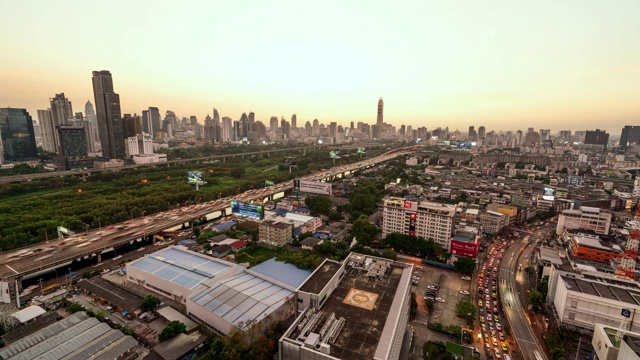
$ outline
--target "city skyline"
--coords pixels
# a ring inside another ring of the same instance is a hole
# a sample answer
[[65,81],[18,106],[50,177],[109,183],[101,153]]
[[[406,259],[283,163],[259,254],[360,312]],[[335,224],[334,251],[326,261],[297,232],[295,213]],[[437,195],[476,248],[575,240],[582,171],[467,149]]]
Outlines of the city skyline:
[[31,115],[49,107],[49,98],[61,92],[78,105],[94,98],[89,75],[95,70],[109,70],[117,79],[117,91],[121,97],[122,113],[140,113],[152,106],[184,116],[196,115],[201,124],[215,106],[222,115],[236,119],[244,112],[255,111],[257,119],[267,124],[270,117],[297,114],[299,127],[316,118],[323,124],[357,122],[376,123],[375,99],[385,98],[384,121],[397,127],[402,124],[464,131],[470,125],[496,131],[550,128],[553,134],[565,129],[583,130],[604,129],[616,137],[624,126],[637,124],[640,107],[635,94],[640,79],[640,53],[634,45],[640,42],[640,2],[619,0],[614,8],[601,1],[526,4],[506,2],[425,2],[420,4],[354,3],[301,4],[284,2],[235,6],[194,1],[188,8],[171,2],[157,4],[116,2],[100,11],[100,18],[117,20],[118,27],[96,19],[93,5],[68,1],[74,12],[50,3],[42,3],[35,7],[16,2],[6,4],[7,20],[3,25],[12,36],[0,41],[5,49],[0,79],[0,107],[26,108]]

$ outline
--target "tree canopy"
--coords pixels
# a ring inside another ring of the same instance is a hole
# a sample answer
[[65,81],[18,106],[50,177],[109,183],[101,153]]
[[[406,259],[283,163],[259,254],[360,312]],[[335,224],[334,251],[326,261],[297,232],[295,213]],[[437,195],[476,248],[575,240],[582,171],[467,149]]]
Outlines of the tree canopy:
[[174,320],[169,323],[162,331],[159,335],[159,339],[161,343],[162,342],[167,340],[180,333],[186,333],[186,325],[180,321]]
[[474,272],[476,265],[476,263],[475,259],[463,256],[460,256],[454,263],[454,265],[455,269],[466,275],[470,275]]
[[152,310],[159,306],[161,302],[158,298],[153,295],[147,295],[144,299],[141,308],[143,311],[147,311]]

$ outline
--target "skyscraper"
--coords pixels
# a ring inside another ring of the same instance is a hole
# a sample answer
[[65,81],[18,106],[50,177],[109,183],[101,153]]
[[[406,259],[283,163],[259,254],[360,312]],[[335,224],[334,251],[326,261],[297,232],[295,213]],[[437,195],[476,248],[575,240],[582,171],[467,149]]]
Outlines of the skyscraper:
[[51,119],[52,119],[54,145],[55,149],[54,152],[60,154],[60,144],[59,135],[56,129],[59,126],[68,124],[68,120],[74,118],[74,116],[71,102],[65,96],[63,92],[59,94],[55,94],[54,98],[50,98]]
[[155,133],[156,133],[162,129],[162,125],[161,116],[158,108],[156,107],[149,107],[148,110],[148,115],[151,128],[150,129],[149,134],[153,137]]
[[312,135],[317,136],[320,134],[320,130],[319,123],[318,119],[314,119],[312,126]]
[[98,127],[97,119],[94,108],[93,104],[88,100],[85,105],[85,120],[91,123],[92,133],[91,143],[100,142]]
[[607,145],[608,143],[609,138],[609,134],[606,133],[606,131],[597,129],[594,131],[586,131],[584,144],[599,145]]
[[222,124],[221,141],[227,144],[230,140],[232,132],[232,122],[231,118],[227,117],[223,117],[222,120]]
[[295,114],[294,113],[291,117],[291,128],[296,129],[297,127],[297,115]]
[[165,115],[165,119],[164,119],[166,123],[171,125],[171,126],[174,131],[177,127],[177,117],[175,113],[173,111],[167,110]]
[[473,141],[477,140],[477,134],[474,128],[474,126],[469,126],[468,136],[468,140]]
[[71,126],[63,126],[58,126],[57,130],[59,134],[61,148],[60,155],[68,159],[75,159],[87,157],[87,148],[86,143],[85,130],[83,127]]
[[278,119],[276,116],[272,116],[270,119],[270,125],[269,130],[273,132],[277,131],[278,127]]
[[149,117],[148,110],[143,110],[142,113],[141,117],[142,131],[145,133],[150,133],[151,129]]
[[119,95],[114,92],[112,76],[109,71],[104,70],[100,71],[93,71],[93,76],[92,78],[96,109],[99,133],[102,152],[102,157],[110,159],[124,159],[126,155],[125,152],[125,141],[123,133]]
[[633,144],[640,144],[640,126],[632,126],[626,125],[622,130],[620,138],[620,147],[624,149]]
[[56,151],[55,146],[54,133],[55,129],[52,122],[51,113],[50,109],[45,110],[37,110],[38,121],[40,125],[41,130],[42,146],[43,150],[52,153]]
[[382,128],[383,120],[384,103],[382,97],[380,97],[378,102],[377,109],[377,118],[376,125],[380,128]]
[[128,114],[124,114],[123,120],[124,138],[134,137],[142,133],[141,118],[136,114],[132,115]]
[[0,108],[0,146],[2,146],[2,157],[0,157],[0,162],[9,161],[23,161],[34,160],[38,157],[32,118],[26,109],[8,108]]
[[539,131],[540,137],[540,141],[543,142],[551,139],[551,130],[549,129],[540,129]]
[[478,139],[480,140],[485,139],[486,135],[486,128],[484,126],[480,126],[478,129]]

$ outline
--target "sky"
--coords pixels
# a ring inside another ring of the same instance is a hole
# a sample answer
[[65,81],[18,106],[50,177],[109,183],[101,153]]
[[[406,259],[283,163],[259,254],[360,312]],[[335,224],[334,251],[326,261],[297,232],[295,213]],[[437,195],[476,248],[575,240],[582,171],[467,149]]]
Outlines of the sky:
[[255,111],[257,119],[267,123],[271,116],[290,118],[296,112],[299,126],[316,118],[324,123],[375,122],[378,98],[385,98],[384,120],[390,124],[466,130],[470,125],[487,127],[487,131],[551,128],[553,134],[564,129],[582,130],[605,129],[617,136],[624,125],[640,125],[640,0],[505,0],[287,1],[162,1],[38,1],[0,0],[3,15],[0,30],[0,107],[26,108],[35,119],[37,109],[46,109],[54,94],[62,92],[72,101],[75,111],[83,111],[87,99],[94,103],[91,81],[92,70],[110,70],[124,113],[139,113],[150,106],[175,111],[178,117],[196,115],[201,123],[214,106],[223,115],[238,120],[243,112]]

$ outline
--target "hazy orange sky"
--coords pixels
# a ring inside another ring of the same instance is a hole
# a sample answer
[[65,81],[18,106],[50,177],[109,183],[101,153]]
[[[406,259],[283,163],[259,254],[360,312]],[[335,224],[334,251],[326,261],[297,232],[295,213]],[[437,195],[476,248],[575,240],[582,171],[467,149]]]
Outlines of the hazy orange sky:
[[288,1],[20,1],[0,0],[3,20],[0,25],[0,107],[27,108],[35,119],[37,110],[49,107],[48,99],[63,91],[73,103],[74,111],[84,111],[84,102],[92,100],[91,71],[111,70],[124,113],[139,113],[150,106],[158,106],[163,114],[168,108],[181,116],[196,115],[201,123],[214,106],[222,115],[238,119],[243,112],[255,111],[256,119],[268,122],[269,116],[288,117],[297,112],[299,125],[316,118],[323,122],[375,121],[377,101],[381,95],[385,101],[386,123],[466,130],[469,125],[486,126],[488,130],[515,130],[529,127],[572,130],[603,128],[618,136],[623,125],[640,125],[640,0],[504,1]]

